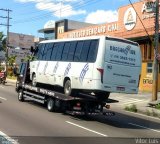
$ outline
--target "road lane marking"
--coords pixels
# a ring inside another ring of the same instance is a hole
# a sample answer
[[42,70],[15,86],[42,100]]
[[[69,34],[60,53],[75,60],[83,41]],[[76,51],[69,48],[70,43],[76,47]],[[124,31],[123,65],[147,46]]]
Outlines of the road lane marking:
[[70,122],[71,121],[66,121],[67,123],[78,127],[83,129],[97,134],[105,137],[109,137],[106,135],[101,133],[87,128],[74,123]]
[[160,132],[160,131],[153,129],[143,126],[132,123],[128,123],[128,124],[139,127],[143,128],[157,132]]
[[0,99],[4,100],[8,100],[6,98],[0,97]]
[[[19,144],[18,141],[13,139],[1,131],[0,132],[0,142],[5,143],[15,144]],[[3,137],[5,138],[2,138]]]

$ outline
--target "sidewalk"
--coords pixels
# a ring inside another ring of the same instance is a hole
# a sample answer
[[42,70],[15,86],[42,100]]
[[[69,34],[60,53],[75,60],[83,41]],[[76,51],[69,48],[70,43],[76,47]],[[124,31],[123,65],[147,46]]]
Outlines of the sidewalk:
[[[115,107],[114,106],[121,109],[125,110],[126,107],[128,107],[132,110],[129,111],[135,111],[132,109],[136,108],[137,109],[137,113],[139,113],[150,116],[157,117],[160,119],[160,109],[156,109],[156,108],[149,105],[150,101],[151,103],[152,93],[150,92],[140,92],[137,94],[122,94],[112,93],[110,97],[112,99],[118,100],[120,102],[116,103],[114,103],[112,104],[111,102],[111,107]],[[158,94],[158,100],[157,100],[160,104],[160,91]],[[133,106],[134,104],[135,106],[135,107]],[[128,100],[128,104],[127,102]]]
[[16,80],[6,78],[6,82],[9,83],[16,84]]
[[160,119],[160,109],[156,109],[156,108],[151,106],[148,104],[150,101],[149,102],[145,102],[141,104],[137,104],[136,107],[137,105],[137,112],[143,114],[150,116],[157,117]]

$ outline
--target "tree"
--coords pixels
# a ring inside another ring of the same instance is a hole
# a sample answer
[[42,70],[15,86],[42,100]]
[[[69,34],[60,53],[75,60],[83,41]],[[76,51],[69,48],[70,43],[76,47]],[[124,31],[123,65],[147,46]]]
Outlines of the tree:
[[6,51],[6,38],[4,34],[2,33],[4,32],[0,32],[0,41],[1,45],[0,50],[5,51]]
[[9,57],[8,58],[8,62],[10,66],[14,66],[12,65],[14,64],[16,60],[16,56],[11,56]]

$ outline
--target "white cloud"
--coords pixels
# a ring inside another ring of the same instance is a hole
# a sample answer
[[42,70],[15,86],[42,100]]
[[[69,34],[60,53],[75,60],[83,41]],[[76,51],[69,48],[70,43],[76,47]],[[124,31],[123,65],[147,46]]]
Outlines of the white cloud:
[[84,14],[87,12],[84,10],[77,10],[75,11],[71,5],[67,4],[59,3],[54,3],[52,2],[46,3],[41,2],[36,4],[36,8],[40,10],[46,10],[54,13],[53,14],[53,15],[59,18],[60,17],[67,17],[75,15]]
[[98,11],[89,13],[85,20],[85,22],[97,24],[109,22],[113,22],[118,20],[118,12],[116,11],[110,11],[112,10],[107,11],[101,10],[96,10]]
[[36,3],[36,5],[35,5],[38,10],[43,10],[48,11],[52,13],[53,13],[53,15],[59,18],[72,16],[75,15],[86,14],[86,11],[84,10],[79,10],[81,9],[74,10],[71,4],[70,3],[78,1],[76,0],[63,0],[63,3],[62,0],[15,0],[15,1],[23,3],[32,2]]
[[16,0],[14,1],[24,3],[33,2],[37,3],[40,2],[50,2],[52,0]]

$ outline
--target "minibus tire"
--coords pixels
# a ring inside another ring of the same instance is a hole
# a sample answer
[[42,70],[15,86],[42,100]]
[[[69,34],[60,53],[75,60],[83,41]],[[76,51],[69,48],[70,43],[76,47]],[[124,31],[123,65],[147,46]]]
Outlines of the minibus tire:
[[69,80],[67,80],[64,85],[64,93],[66,96],[70,96],[72,92],[71,83],[71,81]]

